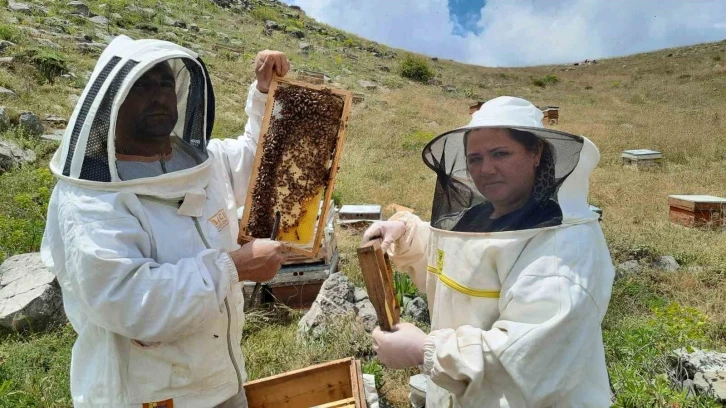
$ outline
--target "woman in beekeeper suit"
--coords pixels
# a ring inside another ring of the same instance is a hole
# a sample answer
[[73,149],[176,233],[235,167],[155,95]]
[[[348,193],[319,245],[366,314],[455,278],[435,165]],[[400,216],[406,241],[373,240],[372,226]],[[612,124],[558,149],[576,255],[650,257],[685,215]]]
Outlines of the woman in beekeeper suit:
[[374,347],[381,361],[392,369],[419,366],[428,377],[427,398],[428,408],[451,407],[607,407],[611,401],[600,325],[609,303],[614,270],[597,215],[590,211],[587,201],[589,175],[599,160],[599,150],[586,138],[543,128],[541,111],[529,102],[519,98],[499,97],[484,104],[474,115],[468,126],[445,133],[431,141],[423,151],[423,161],[438,174],[430,224],[409,213],[397,213],[389,221],[377,222],[366,231],[364,240],[382,239],[397,268],[409,274],[421,291],[425,289],[430,305],[432,333],[427,334],[411,324],[401,322],[393,332],[373,331]]

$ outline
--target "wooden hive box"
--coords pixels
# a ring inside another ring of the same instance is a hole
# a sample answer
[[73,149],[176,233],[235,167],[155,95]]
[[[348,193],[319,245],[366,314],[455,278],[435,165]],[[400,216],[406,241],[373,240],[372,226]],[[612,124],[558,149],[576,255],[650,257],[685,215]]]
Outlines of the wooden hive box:
[[291,252],[310,258],[316,258],[319,254],[330,207],[322,204],[330,202],[338,169],[353,97],[351,92],[274,77],[269,90],[267,103],[260,134],[260,138],[241,221],[238,242],[242,244],[256,238],[270,238],[276,212],[280,211],[280,227],[276,239],[287,244]]
[[249,382],[244,385],[249,408],[366,408],[366,402],[360,361],[348,358],[317,365]]
[[340,220],[372,220],[376,221],[381,219],[382,214],[380,205],[343,205],[338,212],[338,216]]
[[541,109],[543,113],[543,124],[558,124],[559,116],[559,107],[553,106],[548,106]]
[[636,149],[634,150],[625,150],[621,155],[622,161],[622,165],[636,170],[647,170],[660,167],[662,164],[662,153],[648,149]]
[[689,227],[701,227],[719,229],[726,226],[726,198],[717,197],[705,195],[669,195],[669,220],[674,223]]
[[320,85],[324,84],[325,80],[325,74],[319,72],[309,71],[298,71],[298,75],[297,77],[299,81],[306,82],[311,84]]

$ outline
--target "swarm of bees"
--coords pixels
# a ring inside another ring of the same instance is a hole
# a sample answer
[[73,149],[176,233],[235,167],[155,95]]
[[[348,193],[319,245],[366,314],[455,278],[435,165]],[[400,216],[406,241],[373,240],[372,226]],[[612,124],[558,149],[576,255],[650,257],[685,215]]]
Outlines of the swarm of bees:
[[282,84],[275,90],[273,112],[268,130],[264,138],[262,157],[255,186],[252,193],[252,206],[246,233],[253,237],[268,238],[272,232],[275,212],[281,211],[280,231],[296,229],[307,210],[303,204],[318,196],[329,180],[331,163],[334,155],[344,107],[344,99],[328,90],[316,90],[288,84]]

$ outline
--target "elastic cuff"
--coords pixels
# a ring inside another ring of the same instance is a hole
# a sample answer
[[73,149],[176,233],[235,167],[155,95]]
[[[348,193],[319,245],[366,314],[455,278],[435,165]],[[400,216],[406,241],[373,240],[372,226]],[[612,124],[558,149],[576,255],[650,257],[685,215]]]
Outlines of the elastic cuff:
[[224,265],[226,269],[229,276],[230,282],[230,286],[234,284],[239,283],[239,275],[235,265],[228,253],[221,252],[220,255],[220,259]]
[[388,251],[390,256],[399,256],[405,254],[410,249],[411,239],[417,217],[408,211],[403,211],[395,214],[389,218],[389,221],[399,221],[404,223],[405,230],[402,236],[397,239]]
[[429,334],[423,344],[424,362],[421,368],[422,373],[430,377],[434,366],[434,358],[436,349],[435,342],[435,337]]
[[253,92],[253,97],[258,100],[262,101],[266,101],[268,96],[268,94],[266,93],[262,93],[257,87],[257,82],[256,80],[252,83],[251,88]]

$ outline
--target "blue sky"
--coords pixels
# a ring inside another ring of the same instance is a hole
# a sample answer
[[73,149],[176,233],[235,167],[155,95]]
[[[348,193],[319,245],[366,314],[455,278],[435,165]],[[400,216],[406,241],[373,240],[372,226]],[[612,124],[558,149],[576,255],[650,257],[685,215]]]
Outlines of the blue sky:
[[387,45],[433,56],[487,66],[523,66],[562,63],[618,56],[666,48],[726,39],[726,0],[282,0],[289,4],[295,4],[303,8],[309,16],[328,24]]
[[480,34],[483,29],[477,25],[481,17],[481,11],[485,4],[484,0],[448,0],[448,6],[450,18],[455,24],[453,34],[464,36],[468,33]]

